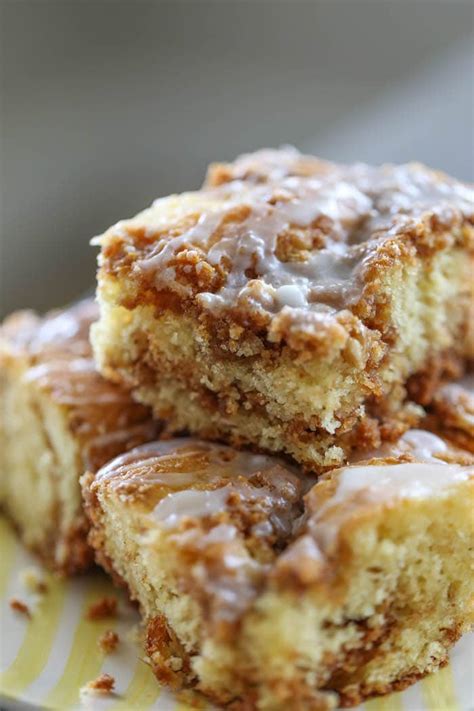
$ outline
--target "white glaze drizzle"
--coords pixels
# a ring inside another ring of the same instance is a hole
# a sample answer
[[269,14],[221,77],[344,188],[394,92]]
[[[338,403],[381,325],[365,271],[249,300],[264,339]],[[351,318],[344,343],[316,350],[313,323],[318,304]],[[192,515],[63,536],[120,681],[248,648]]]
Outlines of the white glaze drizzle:
[[62,312],[52,317],[46,318],[41,322],[31,342],[31,346],[33,350],[45,349],[49,346],[55,347],[59,344],[63,344],[68,341],[73,341],[79,338],[87,341],[89,325],[98,317],[98,311],[94,303],[84,303],[81,308],[77,307]]
[[427,498],[437,494],[445,488],[466,480],[474,473],[474,466],[462,466],[454,464],[446,464],[439,460],[435,462],[412,462],[408,463],[349,467],[342,469],[339,476],[337,489],[329,504],[331,508],[350,499],[356,494],[362,494],[364,501],[375,502],[396,499]]
[[[231,493],[238,494],[239,498],[266,514],[268,526],[259,525],[253,533],[264,536],[270,529],[279,535],[289,535],[297,512],[296,507],[315,480],[299,474],[297,470],[272,457],[237,451],[225,446],[189,438],[178,438],[144,445],[122,455],[106,466],[96,475],[99,480],[113,479],[119,488],[124,481],[149,486],[161,486],[169,490],[149,514],[166,529],[177,526],[184,517],[200,518],[228,509],[228,500]],[[247,481],[258,473],[265,478],[257,484]]]
[[[165,528],[171,528],[176,527],[183,517],[201,517],[210,515],[223,510],[227,507],[227,500],[233,489],[231,485],[227,485],[213,490],[205,490],[187,489],[171,494],[166,495],[157,505],[154,509],[152,513],[153,518]],[[238,492],[245,497],[245,488]]]
[[[355,226],[370,209],[370,201],[353,186],[340,181],[325,189],[320,180],[304,181],[300,178],[287,178],[281,189],[290,191],[291,200],[274,205],[267,204],[273,191],[267,186],[258,186],[249,191],[248,186],[242,185],[241,190],[215,189],[215,210],[202,214],[196,225],[180,236],[167,241],[156,254],[136,263],[135,270],[153,273],[157,288],[170,287],[182,291],[185,287],[174,280],[176,271],[169,263],[181,249],[207,250],[206,258],[212,265],[219,265],[227,258],[232,265],[224,287],[216,293],[204,292],[196,298],[207,309],[227,307],[241,300],[277,313],[283,306],[319,308],[322,303],[338,301],[349,302],[360,292],[353,278],[355,269],[359,267],[367,253],[366,245],[344,245],[344,233]],[[327,237],[327,246],[310,252],[306,261],[281,262],[275,253],[278,236],[292,224],[305,227],[322,215],[332,221],[331,235]],[[250,215],[241,223],[227,223],[222,237],[208,248],[208,243],[220,225],[235,207],[242,204],[251,207]],[[292,296],[289,302],[277,291],[282,287],[292,287]],[[246,273],[250,268],[260,276],[255,280],[249,279]]]
[[[301,512],[302,496],[314,482],[311,478],[299,476],[297,471],[273,457],[237,451],[225,446],[189,438],[177,438],[143,445],[119,457],[99,471],[96,478],[97,484],[108,482],[120,497],[122,485],[125,496],[129,495],[132,482],[143,492],[142,486],[163,487],[163,496],[148,512],[148,517],[170,541],[177,551],[193,551],[195,560],[186,571],[185,577],[193,579],[196,590],[204,591],[211,602],[210,618],[234,620],[253,598],[270,565],[255,558],[248,546],[248,535],[262,539],[262,545],[268,546],[291,535],[293,523]],[[248,534],[241,532],[241,510],[258,515]],[[210,521],[203,528],[195,523],[222,512],[228,515]],[[185,519],[192,521],[194,525],[180,526]],[[257,480],[249,479],[258,474]]]
[[[278,477],[280,471],[282,479],[296,483],[300,481],[298,470],[275,457],[238,451],[226,446],[208,442],[190,437],[183,437],[147,443],[118,457],[101,469],[96,476],[100,479],[118,477],[123,474],[136,480],[142,475],[147,482],[164,484],[172,489],[177,481],[177,486],[204,481],[210,484],[223,477],[239,476],[248,478],[258,472],[272,471],[272,476]],[[177,469],[176,464],[182,457],[189,458],[193,468],[188,472]],[[202,461],[197,459],[202,456]]]
[[448,447],[445,441],[439,437],[427,431],[417,429],[413,429],[406,432],[395,445],[391,446],[391,451],[395,454],[406,452],[411,454],[415,458],[421,462],[429,462],[440,463],[439,455],[441,455],[447,451]]
[[441,391],[442,393],[451,392],[451,391],[456,393],[461,392],[469,394],[474,396],[474,373],[468,373],[458,380],[444,385]]
[[436,435],[425,430],[415,429],[406,431],[395,443],[386,443],[377,449],[369,452],[363,452],[354,457],[352,461],[354,464],[360,461],[368,461],[372,459],[380,459],[390,457],[398,457],[401,455],[408,454],[419,461],[424,462],[433,462],[438,463],[441,461],[438,456],[446,452],[448,447],[445,441]]
[[336,540],[339,529],[346,519],[359,507],[366,504],[385,504],[396,500],[425,499],[444,495],[450,488],[474,476],[474,465],[464,466],[445,462],[435,457],[437,453],[442,453],[440,445],[445,443],[437,437],[421,431],[415,431],[415,435],[408,439],[414,446],[410,453],[417,451],[418,461],[395,464],[356,465],[345,467],[334,473],[337,478],[337,488],[334,494],[312,513],[308,521],[308,528],[323,551],[327,551]]
[[35,383],[41,388],[49,389],[54,391],[56,400],[67,406],[80,407],[95,405],[100,406],[111,404],[131,404],[130,396],[127,392],[103,379],[98,373],[93,358],[72,357],[68,359],[56,358],[44,361],[28,369],[23,376],[26,382]]
[[[174,219],[203,210],[197,224],[179,236],[160,240],[151,254],[135,263],[134,271],[151,275],[157,289],[173,289],[185,296],[191,288],[177,279],[174,258],[182,250],[204,255],[210,264],[221,265],[226,261],[231,265],[224,286],[216,292],[201,292],[196,298],[204,309],[219,310],[244,304],[249,308],[275,313],[284,308],[309,311],[330,310],[347,307],[361,296],[363,272],[368,261],[382,242],[413,222],[419,222],[425,212],[441,216],[472,213],[474,209],[474,193],[470,188],[415,164],[374,168],[365,165],[339,166],[300,155],[295,149],[287,148],[276,151],[267,150],[239,158],[230,168],[235,178],[221,186],[156,201],[154,206],[132,220],[120,222],[106,234],[125,234],[128,228],[142,225],[152,234],[172,225]],[[307,228],[321,218],[326,221],[323,247],[309,250],[304,261],[281,262],[275,254],[277,239],[290,225]],[[233,209],[248,205],[251,213],[241,222],[227,222],[217,240],[214,235]],[[255,278],[247,275],[249,269],[256,274]]]

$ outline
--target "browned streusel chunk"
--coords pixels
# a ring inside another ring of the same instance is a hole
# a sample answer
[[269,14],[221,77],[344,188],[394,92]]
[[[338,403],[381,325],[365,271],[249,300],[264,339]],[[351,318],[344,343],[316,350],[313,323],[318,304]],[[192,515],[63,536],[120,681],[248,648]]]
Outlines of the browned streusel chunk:
[[131,598],[138,601],[147,629],[145,645],[148,660],[159,681],[173,686],[197,689],[219,704],[231,704],[237,709],[282,711],[332,708],[339,703],[356,704],[365,698],[405,687],[446,663],[451,645],[473,624],[471,558],[468,542],[474,536],[474,456],[428,431],[410,430],[397,442],[365,455],[368,459],[325,474],[316,484],[283,461],[189,438],[158,442],[140,447],[81,480],[91,526],[90,539],[99,561],[129,589]]
[[159,429],[144,406],[134,403],[125,389],[104,380],[96,370],[89,340],[90,325],[97,318],[98,308],[90,299],[63,311],[54,311],[42,319],[31,312],[19,312],[9,317],[0,328],[0,503],[26,543],[52,568],[62,573],[71,574],[87,568],[92,562],[92,552],[86,542],[87,522],[82,510],[79,483],[79,478],[86,468],[95,470],[120,452],[156,437]]
[[26,603],[21,600],[17,598],[12,598],[9,603],[11,609],[27,617],[31,617],[31,612],[29,607]]
[[101,695],[106,695],[112,693],[115,686],[115,679],[110,674],[104,673],[100,675],[95,679],[89,682],[80,690],[86,693],[91,693]]
[[119,222],[98,239],[101,246],[98,297],[102,316],[93,329],[93,343],[99,367],[105,375],[132,388],[136,399],[153,407],[156,415],[167,419],[169,431],[187,430],[202,436],[289,454],[310,469],[331,467],[345,462],[353,449],[378,447],[384,437],[402,430],[417,412],[404,404],[407,392],[425,406],[442,381],[462,374],[466,359],[473,356],[474,192],[469,186],[418,164],[395,166],[337,165],[286,149],[245,155],[232,164],[213,166],[202,190],[161,199],[134,218]]

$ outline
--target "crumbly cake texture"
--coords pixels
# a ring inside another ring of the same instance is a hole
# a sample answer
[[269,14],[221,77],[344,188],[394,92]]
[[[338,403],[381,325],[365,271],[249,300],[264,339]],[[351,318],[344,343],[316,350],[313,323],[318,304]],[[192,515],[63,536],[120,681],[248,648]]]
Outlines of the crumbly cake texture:
[[148,409],[132,401],[128,393],[120,386],[106,382],[95,369],[89,339],[89,329],[99,312],[93,301],[84,301],[67,310],[53,312],[42,319],[31,312],[19,312],[9,317],[0,328],[0,503],[18,530],[25,544],[40,555],[51,568],[66,574],[80,572],[91,564],[93,557],[87,542],[87,520],[82,511],[79,478],[87,468],[94,471],[123,451],[156,437],[159,429],[152,421]]
[[401,407],[407,392],[422,404],[427,404],[440,381],[460,374],[465,359],[474,356],[473,323],[474,193],[470,187],[418,164],[396,166],[336,165],[288,149],[260,151],[229,164],[212,165],[202,190],[160,199],[133,219],[120,221],[95,242],[101,245],[98,296],[102,316],[93,329],[93,343],[99,368],[107,377],[133,388],[136,399],[151,406],[175,433],[186,429],[205,438],[225,440],[235,445],[250,444],[269,451],[285,452],[310,468],[343,464],[352,448],[377,446],[383,437],[397,437],[415,414]]
[[446,663],[450,646],[472,625],[472,569],[474,457],[428,431],[410,430],[396,443],[371,454],[371,459],[328,472],[316,484],[276,458],[236,451],[224,446],[185,438],[145,445],[116,459],[96,474],[87,474],[81,479],[97,559],[138,602],[146,625],[146,649],[149,663],[160,681],[176,687],[195,687],[219,704],[244,711],[315,711],[359,703],[362,699],[403,688]]

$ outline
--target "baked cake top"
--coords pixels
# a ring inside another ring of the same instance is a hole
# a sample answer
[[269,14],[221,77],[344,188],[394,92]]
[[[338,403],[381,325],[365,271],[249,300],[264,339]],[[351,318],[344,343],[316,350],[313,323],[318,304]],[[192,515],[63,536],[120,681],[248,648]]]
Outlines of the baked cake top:
[[133,502],[152,514],[156,522],[168,529],[179,527],[183,518],[215,517],[222,524],[229,508],[235,513],[245,507],[247,511],[247,522],[254,534],[270,538],[273,543],[291,534],[293,521],[301,512],[298,506],[314,479],[301,475],[295,467],[275,457],[237,450],[224,445],[186,437],[182,437],[145,444],[120,456],[101,469],[96,476],[96,481],[116,491],[122,500]]
[[89,341],[89,331],[92,324],[99,316],[97,304],[91,299],[85,299],[67,309],[57,309],[41,317],[32,311],[26,310],[13,313],[4,321],[1,327],[2,340],[9,343],[11,348],[15,349],[18,354],[28,355],[32,360],[43,360],[47,359],[85,356],[91,356],[91,347]]
[[205,602],[208,619],[236,620],[269,578],[289,587],[304,587],[320,577],[323,563],[334,554],[342,533],[351,536],[350,521],[401,501],[425,500],[445,496],[453,487],[474,477],[474,456],[453,447],[440,437],[422,430],[411,430],[396,444],[374,453],[369,460],[331,471],[316,483],[276,458],[237,451],[225,446],[185,437],[150,443],[122,455],[101,469],[90,482],[89,506],[95,506],[97,491],[108,492],[136,514],[141,513],[140,524],[144,542],[151,545],[163,535],[170,539],[165,548],[172,550],[181,575],[188,578],[189,592]]
[[42,318],[30,311],[16,312],[6,319],[0,330],[0,353],[5,357],[16,357],[19,364],[27,369],[24,379],[50,391],[54,399],[64,405],[74,406],[95,405],[109,403],[130,403],[130,397],[123,389],[104,380],[95,367],[89,336],[90,327],[98,317],[98,306],[91,300],[84,300],[67,309],[52,311]]
[[252,599],[272,561],[291,536],[295,523],[303,512],[303,495],[314,480],[301,476],[295,468],[276,458],[233,449],[226,446],[185,437],[143,445],[111,462],[97,473],[91,485],[91,491],[106,490],[119,498],[122,503],[143,514],[143,535],[149,544],[160,531],[170,538],[167,548],[173,551],[174,563],[184,565],[179,555],[185,557],[184,572],[192,577],[191,587],[194,593],[207,600],[209,619],[235,619]]
[[420,255],[425,256],[456,242],[473,246],[474,189],[420,164],[371,166],[361,164],[341,165],[306,156],[291,148],[261,151],[240,157],[234,163],[212,165],[202,190],[163,198],[132,219],[119,222],[95,242],[103,246],[101,261],[106,272],[127,276],[129,282],[137,287],[126,296],[131,299],[150,292],[168,294],[176,302],[191,301],[201,312],[269,327],[276,341],[288,326],[309,330],[349,308],[357,313],[374,301],[382,275],[391,264]]
[[344,551],[344,538],[352,539],[354,519],[374,520],[377,509],[394,506],[401,502],[427,501],[448,495],[453,488],[464,482],[474,483],[474,456],[463,450],[453,446],[444,438],[423,430],[410,430],[396,444],[388,445],[374,454],[371,459],[334,470],[323,476],[305,497],[305,518],[299,534],[279,558],[272,575],[290,585],[299,580],[302,585],[312,585],[312,572],[317,580],[320,575],[320,561],[334,556],[338,547]]
[[159,431],[159,425],[151,420],[148,409],[132,401],[129,393],[122,387],[106,380],[97,371],[89,338],[90,327],[98,317],[98,307],[92,299],[86,299],[64,310],[55,310],[42,317],[31,311],[19,311],[8,317],[0,327],[0,366],[8,366],[22,381],[48,393],[48,397],[67,412],[69,426],[77,438],[83,442],[83,452],[87,467],[95,469],[127,446],[134,446],[157,435]]

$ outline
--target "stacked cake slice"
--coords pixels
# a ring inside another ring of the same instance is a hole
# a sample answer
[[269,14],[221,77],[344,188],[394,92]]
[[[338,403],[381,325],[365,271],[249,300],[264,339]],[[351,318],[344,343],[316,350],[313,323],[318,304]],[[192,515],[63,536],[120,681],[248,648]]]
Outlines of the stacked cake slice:
[[91,301],[84,301],[69,309],[54,312],[41,319],[31,312],[19,312],[7,319],[0,330],[0,502],[14,523],[25,543],[39,555],[53,569],[68,574],[80,572],[92,564],[92,553],[87,543],[88,524],[82,509],[79,478],[86,468],[93,472],[116,455],[133,446],[155,438],[160,430],[145,407],[134,402],[123,388],[103,379],[96,370],[89,341],[89,328],[98,315],[97,306]]
[[446,662],[449,648],[472,625],[473,557],[474,457],[428,432],[413,429],[396,444],[366,461],[332,471],[314,485],[280,461],[186,438],[145,445],[115,460],[96,475],[83,477],[84,493],[92,526],[91,540],[104,567],[125,584],[139,604],[147,624],[146,649],[157,678],[170,684],[195,686],[220,704],[234,704],[233,708],[279,710],[332,708],[338,700],[351,705],[368,696],[403,688]]
[[158,679],[176,688],[192,687],[236,711],[319,711],[402,688],[446,663],[449,648],[473,623],[474,396],[469,368],[474,358],[474,193],[470,187],[420,165],[370,167],[336,165],[286,149],[245,155],[231,164],[212,165],[201,190],[161,199],[134,218],[120,222],[95,241],[101,245],[97,306],[88,302],[41,319],[27,312],[9,317],[0,331],[0,497],[6,511],[28,545],[61,573],[77,573],[95,559],[138,603],[144,621],[146,657]]
[[343,464],[354,448],[378,446],[382,437],[395,436],[414,413],[404,404],[407,393],[422,404],[427,404],[442,379],[460,374],[467,358],[474,357],[473,320],[474,199],[472,189],[418,164],[378,167],[333,165],[289,150],[262,152],[210,170],[203,190],[162,199],[132,219],[119,222],[102,235],[98,294],[101,316],[92,333],[98,365],[105,376],[133,388],[135,398],[148,405],[176,431],[185,428],[201,436],[288,454],[310,470]]

